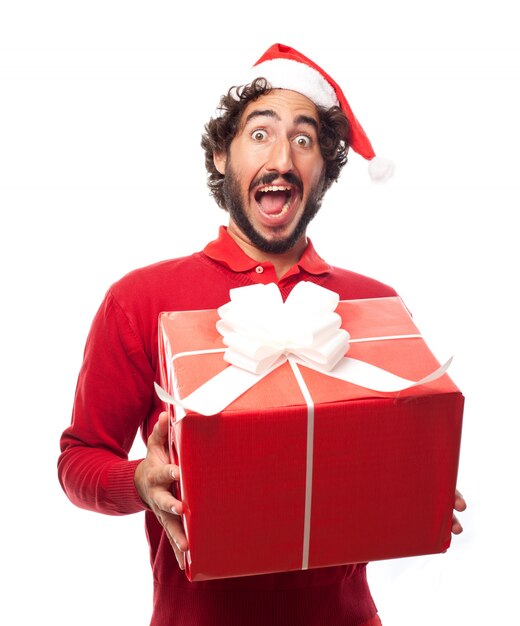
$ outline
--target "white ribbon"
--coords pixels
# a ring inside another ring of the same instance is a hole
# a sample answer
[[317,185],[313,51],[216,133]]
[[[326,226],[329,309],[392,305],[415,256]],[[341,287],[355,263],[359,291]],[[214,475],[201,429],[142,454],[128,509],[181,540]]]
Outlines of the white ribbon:
[[[380,392],[396,392],[432,381],[444,374],[451,364],[451,359],[427,376],[418,380],[409,380],[363,361],[344,356],[349,346],[350,334],[341,327],[341,317],[334,311],[339,301],[338,294],[310,282],[302,281],[296,285],[284,304],[278,288],[274,283],[254,285],[231,290],[229,302],[217,310],[221,318],[217,323],[217,329],[223,336],[225,360],[231,364],[184,399],[173,397],[156,384],[156,391],[164,402],[204,415],[213,415],[219,413],[240,396],[288,359],[332,377]],[[356,339],[350,342],[420,338],[420,334]],[[220,350],[200,351],[175,355],[172,359],[198,354]]]
[[[338,294],[305,280],[296,285],[284,304],[278,287],[274,284],[261,284],[230,290],[231,301],[218,309],[220,319],[217,323],[217,329],[222,335],[225,349],[201,350],[177,354],[172,359],[214,352],[224,352],[224,358],[230,365],[182,400],[172,396],[155,383],[157,394],[164,402],[205,415],[217,414],[284,362],[289,361],[307,406],[307,446],[304,531],[302,554],[302,570],[308,567],[312,486],[313,435],[314,423],[314,404],[298,366],[300,364],[332,377],[380,392],[395,392],[430,382],[442,376],[450,366],[452,358],[430,374],[416,381],[405,379],[366,362],[344,356],[349,349],[350,334],[341,327],[342,319],[335,311],[339,301]],[[418,334],[356,339],[351,342],[420,338]]]

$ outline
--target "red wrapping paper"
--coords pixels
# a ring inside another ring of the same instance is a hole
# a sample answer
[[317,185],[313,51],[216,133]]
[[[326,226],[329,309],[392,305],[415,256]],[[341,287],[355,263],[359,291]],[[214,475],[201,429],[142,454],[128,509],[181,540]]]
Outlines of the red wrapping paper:
[[[452,515],[462,428],[463,396],[447,374],[432,382],[396,393],[380,393],[300,367],[313,401],[315,415],[313,445],[312,499],[308,567],[317,567],[444,552],[450,545]],[[302,563],[306,485],[307,407],[290,365],[285,363],[215,416],[203,416],[187,410],[185,415],[168,407],[171,418],[171,455],[182,469],[178,496],[184,504],[184,523],[190,547],[185,570],[190,581],[301,569]],[[182,399],[227,366],[220,353],[190,355],[171,360],[177,353],[224,348],[216,327],[217,311],[162,312],[159,321],[161,385],[171,395],[175,388]],[[339,302],[337,310],[352,339],[419,333],[399,297]],[[419,380],[440,366],[422,338],[352,343],[347,356],[362,360],[409,379]]]

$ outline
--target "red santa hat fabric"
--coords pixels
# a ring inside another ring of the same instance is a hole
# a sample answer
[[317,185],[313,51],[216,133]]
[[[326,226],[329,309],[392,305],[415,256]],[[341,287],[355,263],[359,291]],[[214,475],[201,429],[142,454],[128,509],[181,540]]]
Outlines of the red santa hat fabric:
[[249,83],[255,78],[262,77],[266,79],[273,88],[287,89],[295,91],[307,97],[317,105],[329,108],[333,106],[339,106],[344,112],[350,123],[351,129],[350,146],[358,154],[369,161],[369,173],[374,181],[385,181],[393,175],[394,167],[390,161],[376,156],[370,141],[364,130],[354,114],[340,86],[318,65],[298,51],[286,45],[277,43],[271,46],[259,59],[250,71],[245,83]]

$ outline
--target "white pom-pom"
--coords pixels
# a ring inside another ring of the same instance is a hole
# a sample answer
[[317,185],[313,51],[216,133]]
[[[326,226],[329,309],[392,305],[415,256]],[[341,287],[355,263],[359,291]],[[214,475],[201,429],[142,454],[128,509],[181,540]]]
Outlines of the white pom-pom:
[[374,182],[385,182],[393,176],[395,171],[395,166],[393,162],[382,157],[375,156],[374,158],[369,161],[368,167],[369,175]]

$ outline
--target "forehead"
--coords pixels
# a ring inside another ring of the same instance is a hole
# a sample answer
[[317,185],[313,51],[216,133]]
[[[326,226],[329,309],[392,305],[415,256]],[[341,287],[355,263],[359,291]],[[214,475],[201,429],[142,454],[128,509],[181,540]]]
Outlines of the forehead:
[[242,113],[241,117],[240,126],[244,125],[249,118],[253,119],[264,112],[271,117],[278,118],[281,120],[292,122],[298,118],[306,117],[314,119],[317,125],[319,122],[319,117],[315,104],[305,96],[297,92],[283,89],[276,89],[268,93],[261,96],[256,100],[249,103]]

